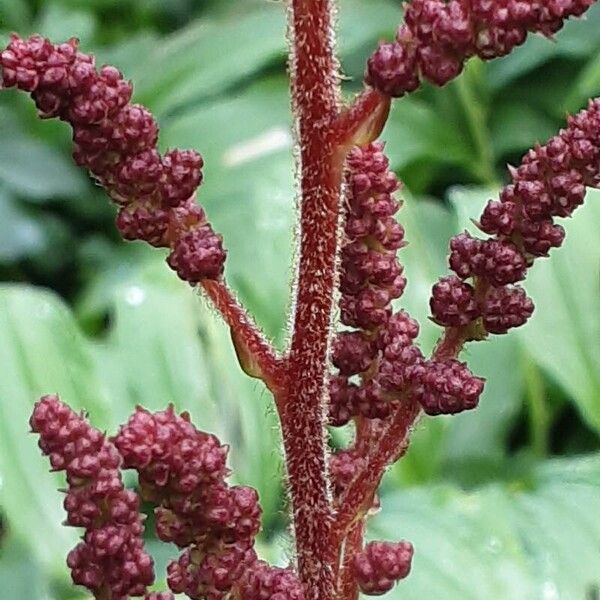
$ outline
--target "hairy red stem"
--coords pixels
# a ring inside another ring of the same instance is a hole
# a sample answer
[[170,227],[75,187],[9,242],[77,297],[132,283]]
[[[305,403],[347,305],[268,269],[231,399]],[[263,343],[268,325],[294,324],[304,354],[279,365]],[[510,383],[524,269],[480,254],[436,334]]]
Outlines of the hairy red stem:
[[342,600],[357,600],[359,595],[358,585],[352,567],[354,556],[362,550],[365,524],[363,519],[353,525],[345,541],[344,548],[343,562],[339,582],[339,598]]
[[300,154],[300,250],[291,344],[288,361],[288,390],[280,410],[291,500],[299,576],[304,586],[306,600],[331,600],[335,593],[331,539],[332,511],[327,482],[327,445],[324,425],[326,404],[327,363],[336,280],[336,268],[344,154],[334,143],[330,125],[337,114],[338,79],[333,37],[333,4],[331,0],[291,0],[291,75],[292,95]]
[[358,470],[352,482],[337,503],[337,510],[335,528],[336,540],[343,540],[355,523],[362,518],[371,505],[378,486],[387,466],[391,463],[399,459],[408,446],[408,441],[411,430],[415,422],[421,414],[420,405],[408,396],[398,409],[392,421],[379,438],[374,449],[368,457],[364,468]]
[[225,283],[221,280],[204,279],[201,284],[204,291],[230,328],[233,341],[241,365],[245,372],[251,376],[262,379],[269,388],[275,392],[282,388],[285,375],[282,362],[275,353],[271,345]]

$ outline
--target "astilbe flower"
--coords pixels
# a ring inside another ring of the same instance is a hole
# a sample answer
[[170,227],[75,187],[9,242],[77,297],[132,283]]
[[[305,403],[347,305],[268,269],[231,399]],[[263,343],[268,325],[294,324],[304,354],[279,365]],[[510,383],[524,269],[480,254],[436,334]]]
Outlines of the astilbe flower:
[[[121,457],[113,444],[100,432],[92,427],[82,416],[75,413],[56,396],[44,396],[36,403],[30,422],[32,430],[40,435],[39,446],[48,457],[54,471],[66,470],[68,489],[64,504],[67,514],[66,524],[85,528],[84,540],[69,553],[67,561],[74,582],[89,589],[98,600],[125,600],[131,596],[143,596],[154,580],[153,561],[143,548],[143,520],[139,510],[139,499],[135,493],[124,488],[120,475]],[[159,600],[149,595],[147,600]],[[167,595],[160,600],[173,598]]]
[[568,126],[545,145],[536,147],[527,154],[518,168],[511,168],[511,182],[502,190],[499,200],[489,200],[479,221],[479,229],[493,236],[485,241],[464,233],[453,238],[450,243],[449,265],[456,275],[442,278],[433,288],[430,304],[434,321],[447,327],[463,328],[465,337],[481,337],[488,333],[503,334],[511,329],[525,324],[534,311],[533,303],[519,285],[513,285],[525,278],[527,270],[536,258],[547,256],[550,250],[560,246],[564,239],[564,229],[553,221],[558,217],[568,217],[583,202],[587,186],[600,188],[600,100],[593,100],[587,109],[568,119]]
[[[335,425],[343,425],[356,415],[383,416],[389,413],[389,405],[368,385],[380,353],[378,341],[392,314],[391,302],[402,295],[406,283],[401,266],[396,258],[396,251],[404,245],[404,230],[393,217],[401,205],[392,194],[401,187],[383,152],[383,144],[374,143],[362,148],[355,148],[348,157],[347,191],[345,225],[345,242],[342,247],[340,298],[341,322],[355,329],[338,333],[333,343],[332,362],[339,374],[330,381],[330,422]],[[363,385],[359,387],[349,381],[350,377],[361,374]]]
[[[84,539],[68,558],[74,580],[89,588],[98,600],[119,600],[145,594],[146,600],[173,600],[172,592],[146,592],[153,578],[152,562],[143,549],[138,496],[124,489],[118,468],[136,469],[143,498],[154,505],[157,536],[183,550],[167,568],[169,589],[197,600],[297,600],[384,594],[410,572],[413,549],[409,541],[363,543],[365,521],[379,506],[377,488],[385,471],[408,447],[411,428],[421,414],[453,414],[476,407],[485,383],[457,359],[465,343],[525,324],[534,306],[520,285],[533,261],[563,243],[564,231],[553,219],[570,216],[583,201],[586,186],[600,187],[600,100],[595,100],[546,145],[535,147],[511,173],[512,180],[498,200],[490,201],[478,223],[488,240],[461,233],[450,242],[449,267],[454,272],[435,283],[430,303],[433,320],[445,329],[431,357],[425,358],[416,342],[420,328],[407,312],[392,308],[407,284],[395,253],[404,245],[404,230],[393,218],[400,205],[393,195],[401,186],[376,138],[385,122],[392,97],[416,90],[423,79],[441,86],[458,75],[468,57],[495,58],[523,42],[529,31],[551,36],[572,16],[580,16],[595,0],[412,0],[394,42],[381,44],[369,61],[365,78],[369,87],[347,110],[337,105],[337,63],[325,40],[330,40],[330,3],[291,2],[292,92],[298,125],[302,199],[299,272],[292,340],[288,354],[279,357],[221,281],[223,265],[226,251],[194,197],[202,179],[203,160],[197,152],[172,150],[163,155],[157,149],[158,127],[148,110],[131,102],[132,87],[113,66],[96,68],[93,57],[79,52],[75,39],[57,46],[37,35],[25,40],[15,35],[0,56],[1,83],[30,93],[42,118],[58,118],[72,125],[75,161],[89,170],[118,206],[117,226],[125,239],[138,239],[169,250],[168,263],[189,284],[201,283],[227,321],[244,371],[263,380],[274,394],[281,420],[296,540],[298,575],[290,568],[273,567],[257,559],[254,542],[260,528],[261,509],[255,489],[228,484],[227,448],[213,435],[199,431],[172,407],[154,414],[139,408],[111,441],[51,395],[36,404],[31,424],[55,470],[66,470],[69,487],[65,500],[67,524],[85,528]],[[327,456],[323,428],[323,389],[329,389],[329,426],[355,425],[354,443]],[[342,330],[330,341],[332,308],[338,271]],[[336,254],[341,200],[345,200],[340,258]],[[354,145],[346,160],[346,186],[341,185],[346,151]]]
[[455,78],[462,70],[466,59],[475,56],[487,60],[506,55],[524,42],[529,32],[537,32],[549,37],[561,29],[566,19],[581,16],[596,0],[413,0],[405,5],[405,23],[398,29],[395,42],[382,42],[369,60],[365,77],[367,83],[386,95],[398,97],[415,90],[423,79],[440,86]]
[[391,590],[396,581],[407,576],[410,571],[413,553],[413,548],[411,544],[403,541],[398,543],[384,542],[370,542],[363,551],[355,555],[352,567],[360,589],[365,595],[381,595]]
[[74,158],[78,165],[86,167],[118,206],[117,227],[125,239],[145,241],[156,247],[171,248],[168,263],[182,279],[194,284],[204,279],[217,279],[222,275],[225,258],[221,237],[214,232],[203,211],[195,202],[195,193],[202,180],[203,158],[195,151],[170,150],[162,156],[157,149],[158,127],[149,111],[141,105],[131,103],[132,87],[115,67],[104,66],[97,70],[94,57],[78,51],[78,42],[74,39],[56,46],[43,37],[35,35],[26,40],[12,34],[9,46],[0,54],[1,82],[4,88],[15,87],[30,93],[42,118],[58,118],[70,124],[73,130]]
[[[345,222],[345,242],[342,247],[341,308],[341,322],[357,329],[339,333],[333,341],[332,362],[339,372],[330,380],[330,425],[341,426],[354,417],[381,419],[389,417],[402,398],[412,393],[429,414],[452,413],[474,408],[483,389],[483,380],[472,376],[464,364],[425,360],[415,341],[419,332],[419,325],[403,310],[392,313],[391,301],[401,296],[406,283],[395,252],[405,244],[404,231],[393,216],[401,205],[392,194],[401,187],[383,152],[383,144],[374,143],[352,151],[348,159],[347,196],[347,212]],[[481,314],[472,287],[455,277],[442,279],[437,285],[435,299],[436,317],[441,324],[465,324]],[[505,273],[512,265],[513,254],[505,251],[496,253],[503,266],[495,270]],[[477,262],[479,270],[489,269],[489,258],[484,254],[484,260]],[[378,303],[364,302],[364,297],[380,299]],[[354,375],[360,375],[360,385],[350,380]],[[443,398],[432,401],[440,392]]]
[[258,561],[252,569],[247,570],[234,587],[233,597],[239,600],[303,600],[304,596],[301,585],[296,575],[291,569],[272,567],[263,561]]
[[[138,471],[143,498],[156,504],[156,528],[159,538],[185,549],[182,555],[168,566],[168,584],[174,592],[184,593],[194,599],[220,600],[229,597],[234,587],[240,599],[262,598],[260,590],[272,585],[262,580],[269,577],[271,567],[258,561],[254,548],[254,540],[260,529],[261,510],[256,490],[242,486],[229,486],[225,480],[229,473],[226,464],[228,448],[222,445],[215,436],[198,430],[192,425],[187,414],[177,415],[171,405],[164,411],[151,413],[139,407],[126,424],[122,426],[113,440],[123,458],[125,467]],[[297,578],[286,569],[284,581],[276,584],[285,591],[286,584],[296,590],[300,590]],[[290,592],[290,599],[302,597]]]

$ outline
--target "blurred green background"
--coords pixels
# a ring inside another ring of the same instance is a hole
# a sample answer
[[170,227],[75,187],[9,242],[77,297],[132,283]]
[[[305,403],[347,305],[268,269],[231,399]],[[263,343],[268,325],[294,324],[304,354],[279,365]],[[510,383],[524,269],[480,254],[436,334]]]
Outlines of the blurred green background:
[[[50,475],[26,424],[33,403],[40,394],[57,392],[74,407],[87,409],[94,423],[112,433],[138,403],[155,410],[173,401],[179,410],[189,410],[198,427],[216,432],[231,445],[235,479],[259,488],[266,517],[260,552],[268,559],[284,563],[292,551],[287,537],[276,420],[262,385],[244,377],[236,363],[226,332],[210,309],[164,267],[162,252],[120,241],[113,226],[114,210],[85,174],[71,165],[69,128],[58,122],[38,122],[30,99],[10,91],[0,94],[0,391],[0,598],[14,600],[83,599],[70,585],[63,559],[78,533],[62,527],[61,476]],[[465,354],[475,372],[489,379],[480,408],[471,414],[420,422],[407,457],[386,475],[381,514],[372,521],[370,536],[411,539],[416,549],[413,574],[388,597],[410,600],[598,600],[600,589],[600,193],[590,192],[588,202],[567,225],[566,247],[535,266],[526,286],[538,306],[532,321],[516,333],[470,347]],[[263,326],[281,346],[285,343],[295,214],[289,103],[285,70],[285,4],[277,0],[0,0],[0,40],[4,46],[10,31],[39,32],[59,42],[74,35],[103,62],[116,63],[135,84],[135,100],[152,108],[161,125],[161,146],[200,149],[207,163],[200,199],[229,248],[228,278]],[[383,137],[394,169],[406,183],[401,219],[411,245],[400,254],[410,283],[402,303],[423,322],[422,345],[430,348],[438,331],[427,320],[429,286],[444,271],[448,237],[467,227],[506,176],[504,166],[560,128],[566,113],[581,109],[589,96],[600,95],[600,6],[593,7],[585,21],[569,23],[554,41],[533,37],[510,57],[487,64],[471,62],[463,76],[443,90],[427,88],[396,103]],[[390,37],[402,14],[396,0],[340,0],[339,41],[346,92],[359,91],[365,59],[380,37]],[[158,543],[147,533],[162,580],[164,564],[177,550]]]

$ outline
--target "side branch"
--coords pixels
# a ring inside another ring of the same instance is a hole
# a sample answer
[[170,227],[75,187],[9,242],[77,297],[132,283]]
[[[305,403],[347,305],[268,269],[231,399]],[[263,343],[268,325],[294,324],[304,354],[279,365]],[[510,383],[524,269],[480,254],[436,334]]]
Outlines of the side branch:
[[[358,470],[352,483],[341,498],[337,506],[337,514],[335,528],[337,536],[342,539],[356,522],[362,518],[371,505],[374,494],[388,466],[399,460],[408,448],[411,431],[423,413],[422,407],[412,393],[408,392],[392,415],[389,423],[376,440],[371,434],[368,444],[375,446],[363,468]],[[466,341],[471,339],[471,329],[467,327],[447,327],[441,336],[432,355],[432,361],[447,361],[456,358],[460,353]]]
[[387,467],[401,457],[408,447],[410,433],[415,423],[422,413],[420,406],[413,398],[408,397],[398,409],[390,423],[380,437],[378,442],[371,440],[376,446],[365,463],[363,468],[358,469],[353,481],[340,498],[336,506],[337,511],[335,526],[336,539],[342,540],[354,525],[361,520],[372,505],[373,497]]
[[219,312],[229,327],[236,352],[242,369],[250,376],[261,379],[276,395],[283,385],[283,381],[285,377],[283,362],[276,354],[272,346],[264,336],[248,313],[239,302],[223,280],[214,280],[206,279],[201,282],[203,290]]

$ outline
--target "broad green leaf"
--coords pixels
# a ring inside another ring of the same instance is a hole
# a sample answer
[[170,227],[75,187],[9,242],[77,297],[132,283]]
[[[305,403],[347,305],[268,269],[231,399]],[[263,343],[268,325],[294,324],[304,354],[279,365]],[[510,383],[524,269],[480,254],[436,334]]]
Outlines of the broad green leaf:
[[11,262],[38,251],[46,245],[46,237],[42,223],[34,219],[24,211],[6,190],[0,187],[0,262]]
[[56,2],[45,4],[37,18],[34,27],[36,32],[48,38],[55,43],[61,43],[74,36],[80,40],[84,52],[92,39],[96,28],[96,22],[93,14],[87,10],[79,10],[67,7]]
[[519,333],[521,341],[536,360],[572,397],[583,417],[596,431],[600,431],[600,231],[598,227],[600,220],[600,192],[589,191],[584,207],[577,210],[572,220],[561,221],[567,232],[564,247],[551,253],[550,259],[538,261],[532,269],[525,286],[536,304],[536,311],[530,322]]
[[89,352],[72,316],[62,302],[52,293],[26,286],[6,285],[0,287],[0,476],[0,502],[16,539],[31,550],[33,556],[47,568],[60,569],[67,551],[73,546],[78,534],[75,530],[63,527],[62,495],[57,490],[64,487],[63,474],[50,474],[47,459],[41,456],[34,436],[28,433],[28,421],[34,402],[43,394],[59,393],[74,409],[87,409],[98,427],[103,428],[107,425],[106,402],[103,388],[98,378]]
[[557,128],[554,122],[538,110],[536,110],[524,102],[515,101],[512,97],[509,101],[498,104],[494,110],[494,117],[491,121],[491,134],[494,147],[499,156],[506,155],[510,153],[523,153],[532,146],[534,141],[543,143],[557,132]]
[[110,327],[103,340],[93,344],[100,371],[111,392],[112,415],[117,423],[125,421],[138,403],[151,411],[165,409],[168,403],[174,403],[179,411],[189,410],[193,414],[201,407],[203,421],[196,424],[201,428],[214,429],[216,424],[215,404],[210,395],[207,362],[198,332],[203,307],[196,300],[192,291],[182,285],[159,263],[158,268],[133,271],[111,288],[106,307]]
[[[151,53],[147,61],[129,75],[136,82],[136,97],[159,113],[170,113],[175,109],[223,92],[230,87],[243,85],[259,72],[274,64],[278,64],[281,73],[287,54],[287,17],[284,3],[261,4],[256,10],[236,11],[221,17],[199,19],[161,42]],[[339,12],[339,49],[343,58],[367,43],[374,44],[381,35],[388,32],[391,37],[401,16],[399,6],[389,0],[371,0],[368,6],[358,0],[343,0]]]
[[28,258],[35,260],[37,265],[50,271],[61,265],[72,241],[70,234],[64,222],[53,215],[48,215],[28,209],[7,190],[0,183],[0,263],[11,263]]
[[200,20],[179,31],[156,47],[138,73],[131,74],[136,83],[136,97],[143,102],[148,102],[159,113],[220,92],[232,85],[247,78],[274,59],[283,56],[285,29],[284,7],[274,4],[236,18],[215,21]]
[[393,39],[396,30],[402,19],[402,5],[394,0],[371,0],[368,4],[358,0],[340,0],[339,6],[337,42],[343,59],[356,50],[365,46],[372,52],[381,38]]
[[161,44],[160,37],[154,31],[141,30],[131,33],[124,39],[115,44],[101,47],[95,50],[97,60],[97,64],[110,64],[118,67],[127,79],[133,80],[134,92],[134,101],[138,101],[137,94],[137,83],[136,79],[138,71],[144,67],[140,60],[140,56],[147,56],[154,52],[157,46]]
[[[536,469],[531,480],[516,480],[506,485],[494,484],[467,492],[448,486],[434,486],[410,489],[382,496],[382,513],[372,521],[370,537],[394,540],[401,538],[410,540],[416,547],[412,573],[385,597],[407,600],[429,598],[488,600],[525,600],[559,598],[592,598],[600,585],[600,525],[596,517],[600,506],[600,457],[596,455],[582,460],[553,461]],[[582,464],[582,474],[572,477],[578,464]]]
[[8,30],[8,31],[20,29],[27,25],[30,15],[30,9],[26,0],[0,0],[0,30]]
[[50,600],[51,597],[47,588],[47,578],[37,562],[33,560],[31,554],[23,544],[16,541],[9,533],[6,540],[3,536],[0,548],[0,580],[3,592],[7,598],[20,599]]
[[16,138],[0,137],[0,182],[18,194],[37,200],[44,200],[57,197],[79,198],[87,193],[87,187],[85,178],[66,156],[44,144],[21,135]]
[[566,100],[565,105],[566,110],[573,112],[580,110],[584,106],[589,98],[594,98],[600,96],[600,52],[596,52],[592,59],[588,62],[584,69],[579,73],[577,78]]
[[445,464],[466,462],[503,457],[506,451],[507,437],[522,404],[523,385],[522,358],[517,340],[513,335],[494,338],[488,342],[470,344],[460,356],[461,360],[466,361],[473,373],[486,379],[486,384],[478,408],[449,418],[448,431],[443,444],[442,456]]
[[414,98],[407,98],[395,103],[388,122],[381,136],[386,143],[386,152],[394,169],[399,170],[416,161],[426,160],[428,165],[434,163],[445,165],[463,165],[473,159],[469,141],[460,128],[460,123],[451,119],[444,119],[441,114],[425,102]]

